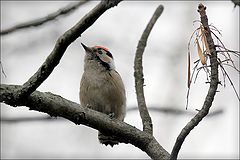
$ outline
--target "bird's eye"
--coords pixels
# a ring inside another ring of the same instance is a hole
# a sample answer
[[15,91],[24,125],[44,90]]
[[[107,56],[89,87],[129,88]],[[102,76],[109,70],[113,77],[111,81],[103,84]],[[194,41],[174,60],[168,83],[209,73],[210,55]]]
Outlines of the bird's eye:
[[104,53],[100,50],[98,50],[99,55],[100,54],[102,54]]

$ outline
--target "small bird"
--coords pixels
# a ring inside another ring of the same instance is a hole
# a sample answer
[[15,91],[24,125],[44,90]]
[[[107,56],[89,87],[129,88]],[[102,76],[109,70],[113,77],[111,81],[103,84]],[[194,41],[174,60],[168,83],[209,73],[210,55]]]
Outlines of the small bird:
[[[85,51],[84,68],[84,72],[81,79],[80,86],[80,103],[83,107],[87,107],[100,112],[104,113],[108,115],[112,118],[114,118],[118,120],[123,121],[126,113],[126,99],[125,88],[121,77],[115,68],[113,57],[109,50],[107,48],[98,45],[93,47],[88,47],[82,43],[81,44]],[[112,146],[119,143],[111,136],[106,136],[99,132],[98,136],[99,142],[103,144]]]

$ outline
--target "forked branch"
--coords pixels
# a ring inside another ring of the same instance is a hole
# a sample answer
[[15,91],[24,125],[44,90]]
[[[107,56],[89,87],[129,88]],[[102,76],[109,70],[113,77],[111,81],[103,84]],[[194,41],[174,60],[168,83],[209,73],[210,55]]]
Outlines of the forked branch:
[[58,39],[53,50],[52,51],[45,61],[35,74],[26,82],[22,85],[17,92],[18,97],[17,100],[25,99],[22,97],[26,97],[29,95],[39,87],[44,80],[51,74],[54,69],[58,64],[64,53],[69,45],[74,41],[99,18],[105,11],[112,7],[116,6],[121,0],[117,0],[115,1],[102,1],[94,8],[87,14],[74,26],[67,31],[61,36]]
[[142,131],[126,123],[116,120],[112,119],[108,116],[100,112],[95,111],[85,107],[83,107],[78,104],[65,99],[60,96],[53,94],[49,92],[43,93],[44,92],[35,91],[30,95],[23,101],[17,101],[13,103],[12,100],[17,98],[14,93],[22,86],[14,85],[7,85],[1,84],[0,89],[0,101],[15,107],[20,106],[25,106],[32,110],[43,112],[55,117],[62,117],[71,121],[76,124],[82,124],[98,130],[106,135],[110,134],[116,136],[119,142],[130,143],[135,146],[139,148],[145,152],[153,159],[169,159],[169,154],[156,140],[153,136]]

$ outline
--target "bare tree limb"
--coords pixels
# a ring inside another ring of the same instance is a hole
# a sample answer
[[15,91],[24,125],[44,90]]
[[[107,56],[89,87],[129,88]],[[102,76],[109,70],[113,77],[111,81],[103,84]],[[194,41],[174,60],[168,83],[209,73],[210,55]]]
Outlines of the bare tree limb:
[[65,99],[60,96],[53,94],[49,92],[43,93],[36,90],[23,101],[16,101],[17,97],[16,91],[22,86],[14,85],[8,85],[2,84],[0,87],[0,102],[2,102],[15,107],[20,106],[25,106],[32,110],[43,112],[55,117],[62,117],[71,121],[76,124],[82,124],[98,130],[105,135],[113,135],[121,142],[126,143],[130,143],[135,146],[139,148],[145,152],[153,159],[169,159],[169,154],[156,140],[153,136],[130,125],[126,123],[111,118],[105,114],[90,109],[85,107],[82,107],[78,104]]
[[88,1],[86,0],[82,1],[80,1],[78,2],[72,3],[66,6],[65,7],[58,10],[57,11],[50,14],[44,17],[33,20],[26,22],[21,23],[6,29],[2,30],[1,29],[0,35],[6,35],[10,33],[11,33],[24,29],[32,27],[36,27],[51,21],[56,19],[58,17],[62,15],[66,15],[69,14],[75,10],[80,6],[86,3]]
[[[5,123],[10,124],[26,122],[34,122],[45,121],[49,122],[57,120],[58,121],[66,120],[67,119],[60,118],[56,118],[48,116],[43,116],[25,117],[9,117],[1,116],[0,119],[0,123]],[[178,109],[171,107],[149,107],[148,110],[154,112],[166,114],[170,114],[176,116],[174,115],[181,116],[191,116],[195,115],[196,112],[192,111],[187,111],[186,113],[186,110]],[[223,109],[218,109],[218,110],[210,112],[207,116],[206,118],[209,118],[217,116],[222,114],[223,113]],[[127,112],[137,111],[139,110],[138,107],[128,107]]]
[[153,134],[153,130],[152,121],[147,108],[145,100],[143,88],[144,82],[143,73],[142,60],[143,52],[144,52],[148,37],[155,23],[159,17],[162,13],[164,8],[163,7],[162,5],[159,5],[153,15],[147,26],[144,31],[138,43],[138,44],[135,56],[134,65],[134,72],[135,82],[135,86],[137,97],[137,99],[139,110],[143,125],[143,130],[152,135]]
[[94,8],[87,14],[74,26],[67,31],[61,36],[58,39],[53,50],[52,51],[45,61],[35,74],[26,82],[22,85],[17,92],[18,94],[18,99],[20,100],[25,98],[22,97],[26,97],[29,95],[38,88],[45,79],[50,75],[53,70],[58,64],[61,58],[69,45],[74,41],[89,27],[107,10],[112,7],[116,6],[121,0],[111,1],[104,0],[106,1],[102,1]]
[[177,159],[178,154],[181,147],[185,139],[192,129],[199,124],[199,123],[208,113],[214,99],[214,97],[216,93],[219,82],[218,75],[218,67],[217,54],[215,46],[212,38],[210,29],[208,23],[208,19],[206,13],[206,8],[203,4],[199,4],[198,9],[199,14],[200,12],[201,22],[206,32],[206,36],[208,45],[210,50],[210,55],[211,73],[210,86],[206,97],[202,108],[187,124],[182,130],[177,139],[174,146],[170,156],[170,159],[174,159],[173,160]]
[[240,4],[240,0],[230,0],[234,3],[234,7],[238,6],[239,8]]
[[59,118],[55,118],[48,116],[37,116],[32,117],[13,117],[15,118],[1,117],[1,118],[0,122],[3,123],[12,124],[26,122],[33,122],[46,121],[61,120],[63,120]]
[[[177,115],[179,116],[181,115],[188,116],[186,115],[191,116],[196,114],[196,111],[188,111],[181,109],[177,109],[182,107],[165,107],[151,106],[147,108],[149,109],[147,110],[154,112],[155,112],[166,114]],[[213,111],[210,113],[209,113],[207,117],[210,117],[218,115],[223,113],[223,109],[219,109],[215,111]],[[129,107],[127,110],[127,112],[138,110],[138,107]]]

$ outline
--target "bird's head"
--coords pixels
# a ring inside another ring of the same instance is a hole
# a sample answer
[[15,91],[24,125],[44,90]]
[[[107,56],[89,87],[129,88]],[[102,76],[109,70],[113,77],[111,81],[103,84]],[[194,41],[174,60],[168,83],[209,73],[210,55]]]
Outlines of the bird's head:
[[98,45],[97,45],[93,47],[89,47],[81,43],[86,53],[85,58],[85,63],[88,62],[96,62],[106,69],[107,70],[115,70],[115,67],[113,57],[108,48]]

